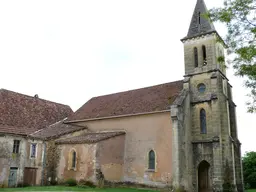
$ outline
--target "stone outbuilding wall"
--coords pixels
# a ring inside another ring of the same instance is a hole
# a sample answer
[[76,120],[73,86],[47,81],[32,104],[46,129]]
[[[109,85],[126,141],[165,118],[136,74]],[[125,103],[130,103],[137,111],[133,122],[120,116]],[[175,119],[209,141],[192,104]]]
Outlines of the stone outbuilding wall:
[[[33,185],[41,185],[42,163],[42,156],[43,154],[42,141],[38,140],[32,140],[27,138],[23,136],[3,134],[0,138],[0,185],[6,187],[9,185],[16,186],[24,183],[24,177],[27,176],[23,174],[29,174],[29,169],[34,169],[34,176]],[[36,143],[36,156],[33,158],[30,156],[31,152],[31,143]],[[13,153],[14,140],[20,140],[18,153]],[[10,178],[10,171],[15,176],[8,182]]]

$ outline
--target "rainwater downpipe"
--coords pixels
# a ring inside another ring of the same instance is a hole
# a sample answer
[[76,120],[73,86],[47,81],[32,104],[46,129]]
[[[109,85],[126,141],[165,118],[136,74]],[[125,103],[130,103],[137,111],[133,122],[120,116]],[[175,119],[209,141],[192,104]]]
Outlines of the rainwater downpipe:
[[46,161],[46,144],[44,140],[43,145],[43,159],[42,168],[41,183],[42,187],[44,184],[44,172]]

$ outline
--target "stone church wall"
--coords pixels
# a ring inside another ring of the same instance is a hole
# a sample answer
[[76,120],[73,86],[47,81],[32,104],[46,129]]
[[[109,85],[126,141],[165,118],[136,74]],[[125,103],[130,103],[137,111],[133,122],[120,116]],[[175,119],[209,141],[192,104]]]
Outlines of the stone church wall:
[[125,135],[121,135],[121,136],[114,137],[97,143],[97,147],[96,158],[105,179],[109,181],[118,181],[122,180],[123,176],[124,160],[124,153],[125,139]]
[[[78,181],[82,179],[92,180],[93,182],[94,178],[95,157],[96,153],[96,144],[63,144],[59,145],[56,146],[58,146],[57,150],[59,150],[59,161],[57,169],[57,178],[60,180],[64,181],[70,178],[76,179]],[[72,154],[73,149],[76,153],[77,157],[76,167],[75,169],[71,169],[70,167]]]
[[[159,113],[134,116],[118,118],[114,118],[94,121],[81,122],[77,124],[88,127],[89,131],[119,131],[121,130],[126,132],[125,147],[124,154],[123,181],[127,181],[146,184],[153,185],[157,184],[162,185],[171,180],[171,176],[172,166],[171,168],[172,149],[171,145],[172,141],[171,137],[172,133],[172,127],[170,115],[170,112],[163,112]],[[156,167],[155,171],[148,170],[148,154],[150,150],[154,150],[156,154]]]

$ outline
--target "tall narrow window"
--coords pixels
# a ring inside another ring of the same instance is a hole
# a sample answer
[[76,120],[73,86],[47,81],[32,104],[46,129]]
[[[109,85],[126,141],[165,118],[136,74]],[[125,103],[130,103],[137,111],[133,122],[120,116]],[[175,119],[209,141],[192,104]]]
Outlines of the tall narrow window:
[[20,140],[14,140],[13,149],[13,153],[19,153],[19,150]]
[[148,152],[148,162],[149,160],[148,165],[148,169],[153,170],[155,170],[155,152],[153,150],[150,150],[149,154]]
[[73,151],[72,156],[72,168],[76,168],[76,153],[77,152]]
[[199,11],[198,16],[198,23],[200,26],[201,22],[201,13]]
[[201,109],[200,112],[200,124],[201,132],[202,134],[206,134],[206,113],[204,109]]
[[206,48],[203,44],[202,48],[203,58],[203,65],[206,65],[207,63],[206,49]]
[[195,67],[198,67],[198,51],[196,47],[194,47],[194,63]]

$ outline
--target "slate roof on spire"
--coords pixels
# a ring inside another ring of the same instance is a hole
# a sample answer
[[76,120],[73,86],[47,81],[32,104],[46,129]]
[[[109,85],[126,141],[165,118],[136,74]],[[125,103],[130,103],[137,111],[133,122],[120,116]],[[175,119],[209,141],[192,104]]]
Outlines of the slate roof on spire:
[[204,0],[197,0],[197,2],[194,11],[191,21],[189,29],[187,35],[184,39],[186,39],[204,34],[210,33],[212,32],[216,32],[215,28],[212,22],[205,18],[204,17],[202,14],[207,13],[208,11],[205,3]]

